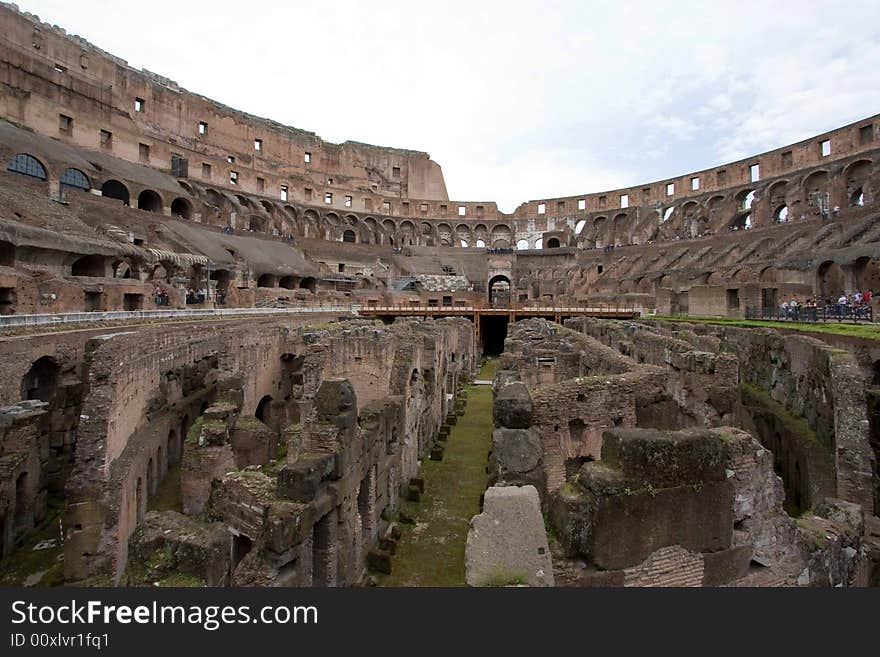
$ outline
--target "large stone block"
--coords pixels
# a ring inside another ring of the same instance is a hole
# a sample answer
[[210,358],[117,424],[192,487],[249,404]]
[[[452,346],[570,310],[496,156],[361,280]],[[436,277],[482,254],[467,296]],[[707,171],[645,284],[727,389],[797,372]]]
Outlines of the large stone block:
[[524,584],[531,586],[554,586],[553,568],[538,493],[533,486],[518,487],[489,487],[484,497],[483,512],[472,519],[466,545],[466,581],[471,586],[502,586]]
[[507,474],[518,475],[529,473],[537,468],[541,461],[543,448],[539,431],[534,427],[526,429],[513,429],[504,427],[493,430],[493,450],[501,475]]
[[642,429],[616,429],[605,432],[603,437],[602,460],[607,466],[619,468],[628,478],[651,485],[656,488],[700,483],[726,481],[726,457],[725,446],[721,436],[705,429],[698,429],[670,432]]
[[532,422],[532,401],[528,390],[522,382],[517,381],[508,384],[499,390],[493,405],[493,415],[496,426],[512,428],[528,428]]

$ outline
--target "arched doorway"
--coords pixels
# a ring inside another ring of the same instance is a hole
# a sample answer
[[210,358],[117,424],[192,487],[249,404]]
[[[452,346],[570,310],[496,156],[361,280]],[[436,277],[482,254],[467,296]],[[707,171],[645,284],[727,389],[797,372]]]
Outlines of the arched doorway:
[[54,358],[47,356],[43,356],[35,361],[22,379],[21,388],[21,398],[27,400],[40,400],[46,402],[50,402],[57,389],[60,375],[60,367]]
[[111,198],[122,201],[124,205],[128,206],[130,203],[130,195],[126,186],[117,180],[112,179],[107,181],[102,185],[101,190],[103,197]]
[[489,304],[493,307],[508,307],[510,303],[511,286],[509,278],[503,275],[496,275],[490,279],[488,286]]
[[152,190],[146,189],[138,195],[138,209],[144,210],[149,212],[158,213],[162,213],[162,200],[158,193]]
[[827,261],[821,264],[817,272],[818,278],[817,289],[822,300],[829,300],[834,304],[838,297],[844,293],[844,274],[840,266],[836,263],[832,261]]

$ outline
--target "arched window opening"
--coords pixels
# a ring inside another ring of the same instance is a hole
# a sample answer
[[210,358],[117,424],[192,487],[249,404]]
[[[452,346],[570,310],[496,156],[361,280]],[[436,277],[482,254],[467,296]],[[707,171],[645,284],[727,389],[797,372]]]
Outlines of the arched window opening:
[[125,185],[118,181],[112,179],[107,181],[102,185],[101,190],[103,197],[111,198],[122,201],[124,205],[128,206],[130,202],[130,195],[128,190]]
[[90,183],[88,178],[83,172],[78,169],[72,168],[65,169],[60,178],[60,182],[62,191],[68,188],[73,188],[85,191],[90,191]]
[[176,216],[185,219],[191,219],[192,215],[192,207],[189,201],[183,198],[179,197],[173,200],[171,207],[172,216]]
[[271,274],[263,274],[259,276],[257,282],[257,286],[263,288],[272,288],[276,287],[276,277]]
[[11,156],[6,169],[11,172],[17,173],[42,180],[47,180],[47,175],[46,170],[42,163],[34,157],[28,154],[22,153]]
[[72,264],[71,271],[71,276],[98,277],[104,277],[106,274],[106,270],[104,257],[99,255],[90,255],[79,258]]
[[21,398],[28,400],[38,400],[46,402],[51,401],[57,389],[60,376],[60,367],[56,360],[49,356],[43,356],[35,361],[22,379],[21,388]]
[[162,213],[162,200],[158,193],[152,190],[146,189],[141,192],[138,197],[138,209],[155,213]]

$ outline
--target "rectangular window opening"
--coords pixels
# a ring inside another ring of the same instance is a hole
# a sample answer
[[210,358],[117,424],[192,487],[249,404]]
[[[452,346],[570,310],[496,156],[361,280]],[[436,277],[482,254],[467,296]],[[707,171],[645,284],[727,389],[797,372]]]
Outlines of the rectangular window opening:
[[760,164],[754,164],[749,167],[750,182],[758,182],[760,179]]

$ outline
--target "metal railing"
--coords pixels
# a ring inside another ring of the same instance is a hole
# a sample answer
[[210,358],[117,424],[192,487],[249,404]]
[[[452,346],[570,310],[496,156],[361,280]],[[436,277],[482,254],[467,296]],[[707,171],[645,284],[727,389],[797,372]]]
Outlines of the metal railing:
[[346,305],[332,304],[318,304],[309,306],[276,308],[233,308],[125,311],[59,313],[48,314],[14,315],[0,316],[0,328],[9,328],[60,324],[91,323],[144,320],[158,320],[266,315],[345,313],[355,315],[360,306],[353,304]]
[[794,309],[751,307],[746,308],[745,319],[754,319],[808,323],[833,321],[840,322],[862,322],[869,323],[874,321],[873,314],[873,307],[869,304],[828,304],[821,306],[799,306]]
[[498,312],[554,314],[581,313],[634,313],[645,314],[644,307],[626,304],[622,305],[601,304],[593,306],[525,306],[512,304],[508,306],[496,306],[470,305],[466,306],[450,305],[416,305],[398,304],[379,306],[375,305],[357,306],[359,310],[370,313],[393,312],[443,312],[447,313]]

